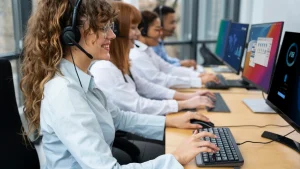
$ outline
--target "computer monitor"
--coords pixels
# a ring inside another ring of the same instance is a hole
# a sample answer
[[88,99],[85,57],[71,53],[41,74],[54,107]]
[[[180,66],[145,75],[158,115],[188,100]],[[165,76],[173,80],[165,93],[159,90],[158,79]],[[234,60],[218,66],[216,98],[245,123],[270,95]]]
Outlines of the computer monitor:
[[[282,31],[284,23],[282,22],[273,22],[275,23],[270,23],[256,24],[252,25],[249,34],[249,38],[242,76],[244,80],[266,93],[268,93],[269,88],[274,66],[276,61]],[[265,102],[264,99],[255,100],[251,99],[245,99],[244,102],[253,112],[261,113],[265,113],[274,112],[274,110],[269,107]]]
[[[266,103],[270,106],[286,121],[297,131],[300,133],[300,58],[299,54],[300,46],[300,33],[286,32],[283,41],[275,70]],[[299,143],[296,147],[299,153],[300,151],[300,145]]]
[[245,45],[247,37],[248,30],[249,24],[233,23],[231,23],[231,24],[227,40],[225,49],[223,61],[234,73],[239,74],[241,66],[241,62],[244,54]]
[[224,61],[223,60],[226,44],[226,40],[228,36],[229,31],[231,23],[231,21],[229,20],[221,20],[220,24],[218,37],[216,46],[215,53],[217,57],[220,61]]

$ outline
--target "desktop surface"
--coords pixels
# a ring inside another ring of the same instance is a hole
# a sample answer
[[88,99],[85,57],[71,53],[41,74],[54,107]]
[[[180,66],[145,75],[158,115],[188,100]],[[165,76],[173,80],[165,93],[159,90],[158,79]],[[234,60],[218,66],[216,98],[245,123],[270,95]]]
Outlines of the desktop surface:
[[231,28],[230,26],[229,34],[227,39],[225,51],[223,61],[224,59],[225,64],[227,64],[230,68],[234,70],[235,73],[239,73],[241,65],[241,62],[243,58],[245,45],[246,40],[247,36],[248,30],[249,25],[247,24],[235,23],[231,23]]
[[[300,165],[299,154],[295,151],[287,147],[275,142],[266,145],[260,144],[254,144],[248,143],[238,146],[244,159],[244,165],[240,168],[247,169],[259,168],[268,169],[281,169],[298,168]],[[216,126],[243,125],[249,124],[260,125],[273,124],[284,125],[288,124],[277,114],[255,114],[242,103],[243,98],[262,98],[261,93],[253,93],[245,92],[245,94],[222,94],[232,112],[230,113],[209,113],[204,110],[197,110],[209,118]],[[283,135],[293,130],[292,127],[268,127],[264,128],[250,127],[229,127],[237,143],[240,143],[248,140],[265,142],[270,140],[261,137],[261,134],[266,130]],[[165,140],[166,146],[166,153],[174,152],[179,144],[191,135],[192,131],[193,130],[172,128],[167,127]],[[184,166],[185,169],[197,169],[196,162],[197,161],[193,160],[190,163]],[[300,135],[295,132],[288,136],[288,137],[297,141],[300,141]],[[217,168],[218,169],[231,169],[234,167],[209,167],[209,169]],[[179,114],[170,114],[169,116],[176,116]]]
[[215,53],[219,58],[221,60],[223,60],[225,48],[226,40],[228,36],[229,31],[231,22],[230,20],[221,20],[220,26],[219,28],[219,32],[216,46]]
[[283,22],[275,22],[277,23],[272,23],[258,24],[252,25],[249,34],[249,39],[244,66],[243,74],[243,78],[252,83],[256,86],[263,91],[267,93],[268,92],[271,78],[272,77],[273,67],[275,63],[278,50],[283,26]]
[[279,114],[286,120],[300,133],[300,71],[300,61],[299,57],[300,39],[300,33],[296,33],[286,32],[282,45],[278,60],[278,62],[275,70],[273,79],[268,97],[268,102],[271,103],[271,106],[279,111]]

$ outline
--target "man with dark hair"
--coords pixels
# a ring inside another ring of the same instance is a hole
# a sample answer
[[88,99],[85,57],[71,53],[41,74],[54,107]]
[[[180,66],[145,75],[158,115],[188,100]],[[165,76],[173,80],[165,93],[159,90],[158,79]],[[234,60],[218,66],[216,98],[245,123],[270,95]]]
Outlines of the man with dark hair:
[[159,6],[154,9],[154,12],[158,14],[161,20],[161,24],[163,31],[162,38],[161,36],[162,41],[160,41],[158,45],[154,47],[153,48],[157,55],[158,55],[167,62],[174,65],[179,66],[190,67],[194,67],[196,70],[197,65],[195,61],[196,60],[184,60],[180,61],[179,59],[172,57],[170,57],[167,53],[165,49],[163,39],[164,41],[165,37],[172,36],[176,28],[175,10],[173,8],[165,6]]

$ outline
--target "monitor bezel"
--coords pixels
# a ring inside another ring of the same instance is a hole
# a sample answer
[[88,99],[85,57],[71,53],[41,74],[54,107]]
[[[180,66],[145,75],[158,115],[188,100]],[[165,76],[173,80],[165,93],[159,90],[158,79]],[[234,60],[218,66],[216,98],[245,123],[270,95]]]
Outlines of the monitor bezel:
[[[256,24],[252,24],[249,32],[249,34],[252,28],[252,26],[255,26],[267,24],[282,23],[282,25],[279,38],[278,42],[278,46],[276,50],[275,57],[272,70],[271,77],[269,83],[269,88],[266,90],[261,86],[253,82],[244,76],[245,67],[246,61],[244,63],[242,75],[242,79],[250,84],[251,84],[257,88],[258,89],[268,94],[268,93],[270,89],[271,81],[272,81],[275,68],[278,56],[278,52],[279,50],[280,44],[282,33],[284,26],[284,21],[280,21],[276,22],[262,23]],[[248,43],[249,43],[250,38],[249,36]],[[247,53],[246,56],[244,57],[247,57]],[[248,49],[248,46],[247,47]]]
[[270,101],[269,100],[269,96],[268,96],[266,101],[267,105],[268,105],[278,114],[289,124],[299,133],[300,133],[300,126],[299,126],[283,112],[276,106]]
[[[244,44],[244,46],[241,59],[239,63],[239,67],[238,70],[234,69],[231,65],[224,60],[224,57],[223,60],[223,64],[224,64],[230,68],[228,69],[231,69],[235,74],[239,75],[241,69],[241,65],[243,58],[245,54],[244,51],[245,53],[245,48],[247,40],[247,38],[249,31],[248,33],[249,29],[249,24],[244,23],[232,22],[231,23],[229,31],[229,33],[231,29],[231,25],[234,23],[235,24],[239,24],[247,26],[247,28],[246,32],[247,32]],[[227,47],[228,43],[226,43],[225,51],[227,50]],[[225,54],[227,52],[223,53]]]
[[[222,21],[228,21],[229,23],[229,28],[226,33],[226,40],[227,42],[227,37],[230,29],[231,27],[232,20],[230,19],[222,19],[220,23],[220,25]],[[216,58],[221,62],[223,63],[223,58],[221,58],[218,54],[217,56],[216,51],[213,52],[213,53],[215,57]],[[217,46],[218,40],[216,43],[216,48]],[[220,32],[219,30],[218,36],[219,36]],[[226,42],[225,45],[226,47]]]
[[[300,133],[300,123],[299,125],[296,123],[288,116],[276,106],[269,100],[270,96],[269,94],[266,100],[267,105],[268,105],[276,112],[289,124],[298,132]],[[288,33],[294,33],[296,32],[292,32],[286,31],[283,40],[285,37],[287,32]],[[273,75],[274,77],[275,69],[276,71],[278,65],[277,64],[274,70]],[[273,80],[272,80],[270,85],[270,89],[273,83]],[[279,59],[279,54],[278,57],[277,59]],[[280,55],[281,50],[279,53]]]

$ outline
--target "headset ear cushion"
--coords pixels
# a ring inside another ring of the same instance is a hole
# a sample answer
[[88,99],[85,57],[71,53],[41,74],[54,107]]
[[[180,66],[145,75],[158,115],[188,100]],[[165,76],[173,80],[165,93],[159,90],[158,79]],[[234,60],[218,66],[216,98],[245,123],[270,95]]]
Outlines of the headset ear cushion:
[[114,23],[113,31],[117,38],[118,37],[120,36],[119,25],[119,24],[116,20]]
[[142,36],[147,36],[147,31],[144,26],[143,28],[142,26],[141,33]]
[[81,35],[79,30],[76,26],[73,30],[72,26],[68,26],[63,29],[62,38],[61,36],[62,42],[63,44],[68,46],[72,46],[74,45],[72,41],[68,38],[68,36],[70,37],[78,43],[80,41]]

